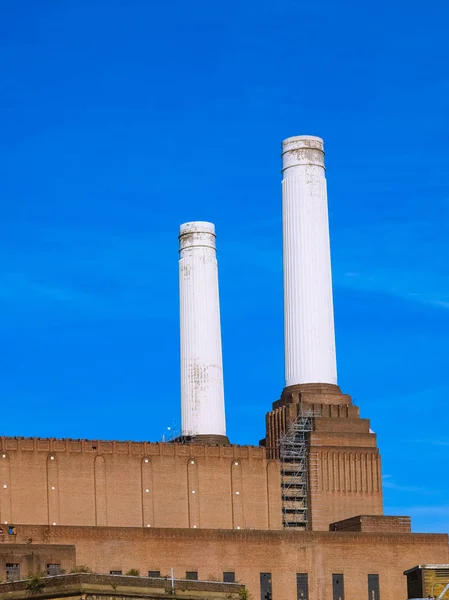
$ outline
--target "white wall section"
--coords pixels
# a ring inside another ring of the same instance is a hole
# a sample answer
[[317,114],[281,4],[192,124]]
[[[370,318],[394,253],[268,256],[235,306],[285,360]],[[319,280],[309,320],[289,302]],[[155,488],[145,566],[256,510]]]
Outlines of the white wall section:
[[286,386],[307,383],[318,383],[337,384],[337,378],[330,250],[327,196],[324,163],[323,139],[312,136],[296,136],[284,140],[282,146],[283,176],[282,189],[284,303],[285,369]]
[[218,279],[214,224],[206,222],[192,222],[181,225],[179,237],[180,247],[179,273],[180,291],[180,336],[182,435],[217,435],[226,436],[224,398]]

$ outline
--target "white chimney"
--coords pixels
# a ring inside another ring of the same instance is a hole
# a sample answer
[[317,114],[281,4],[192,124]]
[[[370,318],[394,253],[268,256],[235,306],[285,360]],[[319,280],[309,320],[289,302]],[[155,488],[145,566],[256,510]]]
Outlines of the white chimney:
[[337,384],[330,250],[327,197],[324,161],[323,139],[312,136],[296,136],[284,140],[282,146],[283,175],[282,188],[284,302],[285,366],[286,386],[309,383]]
[[227,443],[225,420],[219,297],[214,224],[206,222],[190,222],[181,225],[179,237],[180,249],[179,271],[180,291],[180,339],[182,435],[195,437],[206,442]]

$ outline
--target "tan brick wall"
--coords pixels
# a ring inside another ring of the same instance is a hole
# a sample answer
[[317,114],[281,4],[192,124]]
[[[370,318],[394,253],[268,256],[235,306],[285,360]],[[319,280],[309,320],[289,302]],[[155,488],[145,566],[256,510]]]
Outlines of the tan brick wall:
[[410,517],[398,516],[384,516],[360,515],[331,524],[330,531],[364,532],[381,533],[411,533],[411,521]]
[[[376,448],[341,447],[337,446],[320,446],[312,433],[309,461],[310,477],[310,514],[312,525],[314,531],[328,531],[331,523],[340,520],[346,519],[358,514],[383,515],[380,461],[380,457]],[[347,445],[349,440],[342,440]]]
[[370,429],[369,420],[360,418],[358,407],[353,405],[349,396],[342,394],[337,386],[319,385],[310,384],[285,389],[280,400],[273,404],[273,410],[266,415],[266,451],[269,458],[280,458],[279,442],[283,433],[288,432],[290,425],[296,421],[301,414],[313,414],[313,431],[307,434],[308,486],[307,494],[308,514],[307,529],[314,531],[328,531],[331,523],[359,514],[383,515],[381,479],[381,466],[376,436]]
[[[245,587],[235,583],[211,582],[178,580],[166,581],[160,578],[149,578],[145,576],[127,576],[87,573],[78,573],[45,579],[44,586],[39,592],[39,599],[54,600],[72,599],[77,600],[116,600],[157,599],[169,595],[172,599],[199,600],[238,600]],[[0,586],[0,599],[7,600],[13,598],[19,600],[29,599],[31,594],[27,587],[27,582],[22,580],[6,583]]]
[[49,545],[29,543],[29,538],[25,538],[25,543],[15,544],[16,536],[10,536],[6,532],[0,535],[0,580],[5,581],[6,577],[6,571],[5,567],[6,563],[15,563],[19,564],[20,574],[20,578],[25,578],[30,572],[41,571],[46,572],[47,564],[60,564],[61,569],[68,571],[76,566],[76,551],[74,545],[65,545],[55,544]]
[[39,439],[0,438],[0,522],[89,526],[168,527],[280,529],[282,525],[281,518],[279,462],[267,460],[263,448],[244,446],[217,446]]
[[25,526],[18,525],[15,542],[20,543],[32,538],[32,543],[61,544],[75,544],[78,564],[87,564],[97,572],[108,573],[111,568],[121,568],[124,572],[131,568],[139,568],[142,574],[150,570],[159,570],[165,575],[173,566],[176,577],[184,577],[187,570],[198,571],[200,579],[221,578],[223,571],[235,571],[236,577],[248,586],[254,600],[260,600],[259,573],[272,572],[273,600],[296,600],[296,573],[309,573],[310,600],[332,600],[332,573],[343,573],[345,580],[345,600],[359,600],[367,597],[367,574],[379,573],[381,600],[395,600],[406,597],[406,579],[402,572],[419,563],[448,563],[448,535],[276,531],[164,529],[128,528]]

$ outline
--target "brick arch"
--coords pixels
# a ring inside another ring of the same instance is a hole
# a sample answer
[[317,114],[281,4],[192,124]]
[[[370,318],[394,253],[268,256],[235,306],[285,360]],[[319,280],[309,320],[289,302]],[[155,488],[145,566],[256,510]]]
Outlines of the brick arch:
[[187,481],[188,503],[188,507],[189,527],[194,528],[200,528],[200,497],[199,480],[198,463],[197,458],[189,457],[187,464]]
[[153,470],[153,462],[148,456],[142,457],[141,466],[141,487],[142,509],[142,527],[155,527],[154,506],[154,493]]
[[52,452],[48,454],[46,464],[47,486],[47,502],[48,524],[51,525],[60,525],[60,511],[59,488],[59,466],[57,457],[55,453]]
[[234,458],[231,463],[231,492],[232,514],[232,527],[235,529],[243,529],[245,525],[244,516],[244,499],[243,494],[244,494],[242,462],[239,458]]
[[94,485],[95,507],[95,524],[98,526],[107,526],[108,522],[107,513],[107,487],[106,464],[104,456],[98,454],[94,459]]

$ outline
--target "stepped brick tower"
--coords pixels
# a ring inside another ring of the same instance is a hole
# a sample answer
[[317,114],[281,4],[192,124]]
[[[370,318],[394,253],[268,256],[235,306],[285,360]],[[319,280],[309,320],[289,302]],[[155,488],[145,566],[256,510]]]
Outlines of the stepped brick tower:
[[268,458],[280,458],[281,466],[283,527],[314,530],[328,530],[331,523],[359,514],[382,515],[382,501],[380,458],[375,435],[370,429],[368,419],[360,419],[359,410],[353,403],[350,396],[343,394],[337,384],[337,378],[327,198],[323,143],[322,139],[314,136],[299,136],[285,139],[282,146],[283,173],[282,190],[284,295],[285,376],[286,386],[266,418],[266,444]]

